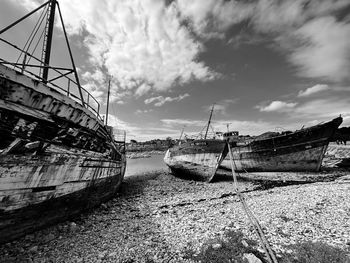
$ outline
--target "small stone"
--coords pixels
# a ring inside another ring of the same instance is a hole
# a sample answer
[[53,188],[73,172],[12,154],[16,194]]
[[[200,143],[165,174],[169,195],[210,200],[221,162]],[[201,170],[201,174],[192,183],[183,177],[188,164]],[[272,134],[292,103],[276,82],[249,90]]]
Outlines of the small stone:
[[102,251],[104,252],[99,253],[98,258],[100,259],[104,259],[106,257],[107,253],[107,251]]
[[34,253],[38,251],[38,246],[33,246],[27,251]]
[[32,234],[27,235],[25,236],[25,240],[28,240],[33,241],[34,239],[34,235]]
[[24,243],[24,247],[28,248],[29,246],[30,248],[31,243],[27,242],[29,243]]
[[217,244],[213,244],[212,247],[214,249],[218,249],[222,248],[222,245],[218,243]]
[[73,231],[77,229],[78,227],[76,223],[75,222],[71,222],[69,228],[70,226],[70,230]]
[[46,243],[47,243],[55,239],[55,235],[51,233],[43,237],[43,242]]
[[285,252],[288,254],[292,254],[293,252],[294,251],[290,249],[286,249]]
[[109,208],[107,206],[104,202],[102,205],[101,203],[101,208],[105,209],[106,210]]
[[267,253],[266,252],[265,250],[259,247],[257,248],[258,252],[259,252],[263,254]]
[[110,252],[112,253],[108,254],[108,258],[112,258],[117,256],[119,254],[116,252]]
[[241,241],[241,242],[244,247],[248,247],[249,246],[247,242],[244,240]]
[[250,263],[262,263],[262,261],[253,254],[249,253],[250,254],[245,253],[244,255],[243,253],[243,257]]

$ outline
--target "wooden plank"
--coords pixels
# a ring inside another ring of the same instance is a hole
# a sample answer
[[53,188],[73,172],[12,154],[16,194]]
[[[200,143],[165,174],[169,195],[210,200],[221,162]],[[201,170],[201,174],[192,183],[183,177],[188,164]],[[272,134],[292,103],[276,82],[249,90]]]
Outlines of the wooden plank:
[[44,112],[33,108],[29,108],[20,104],[15,103],[8,101],[0,100],[0,108],[2,108],[7,110],[11,110],[15,112],[19,112],[23,114],[37,118],[43,120],[50,122],[54,122],[52,119],[50,114]]
[[6,212],[0,214],[0,243],[4,243],[24,235],[37,229],[56,222],[67,219],[71,216],[76,214],[88,208],[96,205],[112,197],[120,185],[120,175],[110,179],[114,180],[112,181],[105,179],[98,180],[93,187],[84,188],[79,191],[75,191],[70,194],[64,195],[58,198],[52,198],[37,204]]

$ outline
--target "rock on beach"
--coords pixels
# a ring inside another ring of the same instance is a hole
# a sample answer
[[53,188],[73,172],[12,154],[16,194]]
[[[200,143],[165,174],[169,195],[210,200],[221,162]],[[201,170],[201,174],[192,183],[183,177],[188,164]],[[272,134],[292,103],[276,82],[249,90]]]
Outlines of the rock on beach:
[[[199,249],[208,239],[222,237],[227,230],[239,230],[248,238],[259,241],[236,195],[231,177],[224,177],[212,184],[180,179],[165,171],[160,171],[126,178],[119,193],[111,200],[97,208],[65,222],[47,228],[0,247],[0,262],[118,262],[122,263],[133,262],[193,262],[184,258],[184,250],[189,249]],[[340,180],[302,184],[287,185],[276,187],[272,184],[268,186],[255,182],[240,180],[239,186],[245,197],[247,204],[259,221],[273,249],[278,253],[286,252],[286,245],[302,241],[321,241],[340,248],[350,249],[350,187],[349,180]],[[349,175],[348,169],[337,173],[337,177]]]

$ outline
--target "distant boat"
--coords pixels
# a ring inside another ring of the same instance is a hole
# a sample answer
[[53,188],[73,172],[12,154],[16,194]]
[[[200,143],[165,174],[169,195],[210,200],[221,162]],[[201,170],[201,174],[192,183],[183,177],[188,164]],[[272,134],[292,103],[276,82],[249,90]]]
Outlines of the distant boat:
[[203,181],[211,182],[214,178],[219,165],[226,155],[228,151],[228,149],[226,141],[215,139],[207,139],[208,132],[214,107],[213,105],[210,115],[205,134],[204,139],[188,140],[172,147],[168,149],[164,157],[164,161],[174,174],[180,177]]
[[[269,133],[265,133],[264,136],[238,143],[231,142],[231,146],[235,170],[239,172],[260,172],[295,171],[312,171],[316,172],[320,170],[321,164],[330,139],[342,122],[342,118],[338,117],[329,122],[298,130],[294,132],[290,132],[283,134]],[[221,163],[221,167],[231,170],[231,163],[228,155],[225,160]]]
[[[50,66],[50,55],[55,12],[57,7],[61,18],[60,8],[56,0],[50,0],[14,23],[0,31],[0,35],[37,11],[42,10],[40,18],[41,22],[37,23],[32,33],[40,33],[38,25],[45,25],[40,40],[44,36],[41,60],[34,56],[27,47],[21,49],[1,37],[0,42],[20,53],[17,63],[4,59],[5,53],[1,54],[0,63],[0,224],[0,243],[7,242],[40,228],[68,218],[86,209],[93,207],[114,196],[123,179],[126,165],[125,150],[125,132],[116,141],[111,127],[107,125],[108,112],[106,116],[106,124],[100,115],[100,106],[96,99],[87,91],[80,84],[63,22],[61,21],[73,68],[61,68]],[[34,42],[33,38],[25,44]]]

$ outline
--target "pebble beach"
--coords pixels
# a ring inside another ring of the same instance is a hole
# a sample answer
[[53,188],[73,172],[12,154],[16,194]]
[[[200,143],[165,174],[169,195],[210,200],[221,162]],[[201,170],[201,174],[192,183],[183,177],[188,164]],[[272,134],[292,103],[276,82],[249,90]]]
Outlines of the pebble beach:
[[[166,168],[151,172],[126,177],[120,191],[114,198],[91,211],[86,212],[70,220],[28,235],[18,240],[0,246],[0,262],[118,262],[122,263],[133,262],[194,262],[184,256],[187,249],[198,250],[207,240],[221,237],[229,230],[239,230],[246,238],[259,241],[235,193],[232,177],[226,174],[214,183],[197,182],[174,177]],[[262,181],[250,181],[239,178],[238,185],[249,207],[259,221],[271,246],[277,255],[288,252],[288,245],[304,241],[320,241],[350,252],[350,170],[329,167],[321,172],[316,182],[267,183]]]

